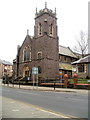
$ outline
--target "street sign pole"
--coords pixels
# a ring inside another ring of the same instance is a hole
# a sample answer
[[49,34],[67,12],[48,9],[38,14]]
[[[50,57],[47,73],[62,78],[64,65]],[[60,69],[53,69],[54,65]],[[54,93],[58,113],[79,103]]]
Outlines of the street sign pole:
[[37,90],[38,88],[38,73],[37,75]]
[[33,90],[34,88],[34,87],[35,75],[33,73]]
[[38,89],[38,67],[33,67],[32,69],[33,81],[33,89],[34,89],[35,77],[36,74],[36,85]]

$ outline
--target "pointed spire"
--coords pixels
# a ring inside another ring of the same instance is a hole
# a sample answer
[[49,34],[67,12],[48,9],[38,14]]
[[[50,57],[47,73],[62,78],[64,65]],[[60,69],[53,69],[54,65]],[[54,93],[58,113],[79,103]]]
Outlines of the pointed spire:
[[37,13],[37,6],[36,8],[36,15]]
[[29,35],[29,30],[27,28],[27,35]]
[[47,8],[47,2],[45,2],[45,8]]
[[56,6],[55,8],[55,15],[56,13]]

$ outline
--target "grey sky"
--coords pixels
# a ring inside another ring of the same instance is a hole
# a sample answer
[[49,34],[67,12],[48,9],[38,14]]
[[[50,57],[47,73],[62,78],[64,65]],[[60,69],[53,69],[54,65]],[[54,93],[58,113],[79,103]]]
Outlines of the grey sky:
[[[27,29],[29,29],[29,33],[32,37],[34,33],[34,25],[35,21],[34,20],[35,16],[35,12],[36,8],[36,6],[38,10],[43,9],[45,6],[45,0],[5,0],[1,0],[0,3],[0,59],[5,60],[12,62],[13,60],[16,56],[17,49],[17,45],[21,45],[23,41],[25,38],[27,31]],[[58,28],[59,44],[65,46],[72,48],[74,48],[73,47],[75,43],[75,36],[77,36],[78,38],[80,30],[87,32],[88,24],[88,0],[47,0],[47,7],[50,9],[54,10],[56,6],[57,12],[57,18],[58,18],[57,22]]]

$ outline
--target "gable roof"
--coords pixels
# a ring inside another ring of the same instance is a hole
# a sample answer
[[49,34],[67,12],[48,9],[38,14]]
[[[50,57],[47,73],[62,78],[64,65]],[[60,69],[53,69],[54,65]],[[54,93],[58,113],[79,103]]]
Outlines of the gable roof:
[[1,60],[0,58],[0,64],[8,65],[12,65],[12,63],[8,62],[9,61]]
[[71,64],[75,65],[74,64],[86,63],[90,63],[90,55],[87,56],[76,61],[71,63]]
[[33,41],[32,40],[33,37],[29,35],[26,35],[26,36],[20,48],[21,48],[26,41],[27,40]]
[[74,58],[78,58],[74,53],[69,47],[66,47],[59,45],[59,54],[72,57]]

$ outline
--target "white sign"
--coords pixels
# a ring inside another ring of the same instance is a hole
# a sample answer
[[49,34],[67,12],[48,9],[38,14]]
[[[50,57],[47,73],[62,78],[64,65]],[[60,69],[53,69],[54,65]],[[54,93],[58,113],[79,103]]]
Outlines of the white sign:
[[38,68],[37,67],[33,67],[32,70],[32,74],[38,74]]

